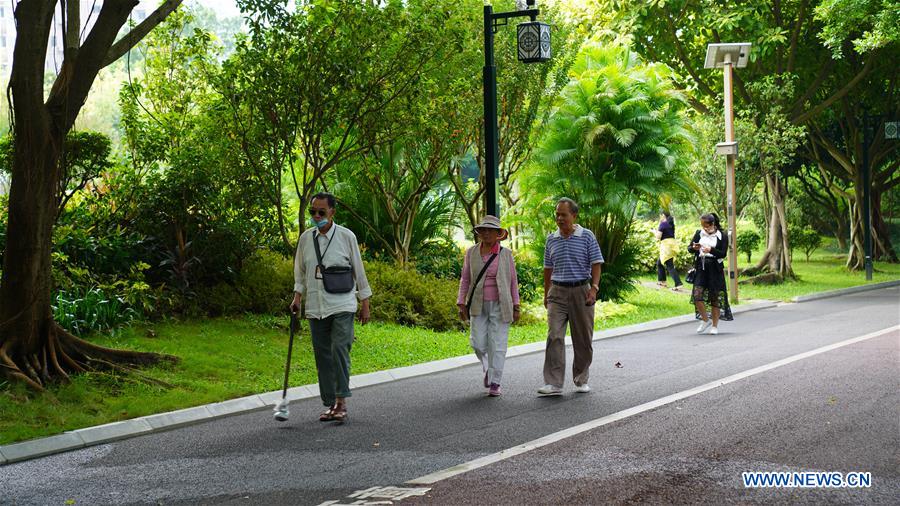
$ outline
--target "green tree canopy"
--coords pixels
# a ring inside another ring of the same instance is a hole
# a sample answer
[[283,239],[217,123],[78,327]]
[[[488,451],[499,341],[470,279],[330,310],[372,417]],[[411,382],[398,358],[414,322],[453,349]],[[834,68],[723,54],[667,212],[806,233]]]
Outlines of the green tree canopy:
[[523,181],[526,211],[531,215],[531,224],[542,234],[547,232],[556,198],[566,196],[574,199],[583,207],[578,221],[597,235],[606,260],[601,291],[603,298],[619,299],[628,290],[634,273],[633,252],[627,250],[625,241],[639,200],[657,203],[661,194],[684,186],[683,173],[684,154],[690,147],[690,138],[684,127],[684,98],[674,87],[665,66],[644,63],[634,52],[619,46],[604,47],[595,42],[583,47],[570,71],[570,79],[554,105],[536,153],[534,162]]

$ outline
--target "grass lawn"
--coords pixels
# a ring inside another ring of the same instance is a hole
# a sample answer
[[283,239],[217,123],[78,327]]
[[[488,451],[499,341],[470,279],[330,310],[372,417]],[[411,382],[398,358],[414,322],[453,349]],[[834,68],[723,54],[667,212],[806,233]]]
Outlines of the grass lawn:
[[[77,376],[71,384],[54,386],[44,394],[32,394],[19,385],[0,384],[0,445],[89,426],[280,389],[287,342],[286,319],[263,316],[240,317],[142,324],[89,339],[105,346],[169,353],[182,358],[177,365],[146,369],[145,374],[173,385],[167,388],[145,384],[136,379],[108,373],[92,373]],[[357,327],[357,339],[353,348],[353,374],[359,374],[471,353],[466,332],[438,332],[383,323],[373,323],[364,327]],[[793,264],[801,281],[773,287],[741,287],[741,298],[789,299],[797,295],[863,284],[865,274],[845,272],[841,259],[826,251],[815,255],[809,263],[800,258]],[[686,295],[641,286],[624,304],[600,303],[596,328],[606,329],[693,312]],[[314,364],[307,327],[305,323],[295,347],[291,376],[292,386],[316,382]],[[545,340],[546,328],[540,319],[543,309],[539,304],[529,308],[532,323],[513,327],[509,345]],[[900,265],[876,264],[875,282],[900,278]],[[645,276],[641,281],[655,281],[655,276]]]

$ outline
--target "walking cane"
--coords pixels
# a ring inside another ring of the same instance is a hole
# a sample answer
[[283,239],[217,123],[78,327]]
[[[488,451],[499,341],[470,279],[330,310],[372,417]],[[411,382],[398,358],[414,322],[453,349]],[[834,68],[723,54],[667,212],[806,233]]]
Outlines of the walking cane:
[[289,344],[286,363],[283,387],[283,393],[281,401],[273,408],[275,412],[274,417],[275,421],[283,422],[288,420],[289,416],[288,402],[286,398],[289,380],[289,376],[291,361],[291,356],[295,333],[298,329],[299,321],[296,313],[292,311],[290,319],[290,333]]

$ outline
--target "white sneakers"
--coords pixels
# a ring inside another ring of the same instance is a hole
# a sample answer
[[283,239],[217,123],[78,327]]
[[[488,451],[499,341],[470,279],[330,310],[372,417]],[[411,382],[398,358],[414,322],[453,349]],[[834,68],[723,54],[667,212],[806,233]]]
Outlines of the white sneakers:
[[707,321],[702,321],[696,330],[697,334],[703,334],[712,324],[711,320],[705,320]]
[[717,335],[718,334],[718,330],[716,326],[712,326],[709,331],[709,334],[713,335]]
[[[549,384],[547,384],[537,390],[540,396],[556,396],[561,395],[563,391],[561,387],[556,386]],[[575,386],[575,392],[580,393],[587,393],[591,391],[590,386],[586,383]]]
[[537,390],[538,394],[542,396],[557,396],[562,394],[562,388],[554,385],[547,384]]

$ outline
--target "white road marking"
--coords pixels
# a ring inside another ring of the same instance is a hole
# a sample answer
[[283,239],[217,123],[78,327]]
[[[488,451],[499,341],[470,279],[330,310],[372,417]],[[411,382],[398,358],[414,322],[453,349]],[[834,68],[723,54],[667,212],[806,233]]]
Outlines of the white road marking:
[[792,356],[732,375],[624,410],[578,425],[508,449],[408,481],[407,485],[429,485],[527,452],[611,423],[723,386],[770,370],[843,347],[888,334],[900,330],[900,324],[885,329],[839,342]]

